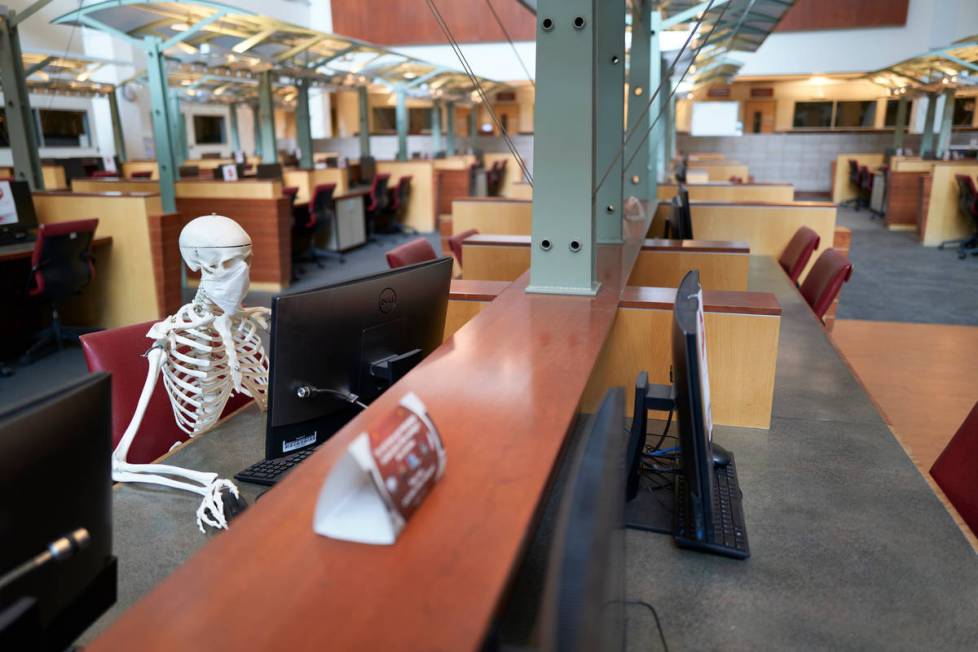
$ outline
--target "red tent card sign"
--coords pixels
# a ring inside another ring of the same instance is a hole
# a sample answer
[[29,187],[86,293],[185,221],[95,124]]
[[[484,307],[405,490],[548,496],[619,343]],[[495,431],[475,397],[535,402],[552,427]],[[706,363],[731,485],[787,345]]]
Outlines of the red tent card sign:
[[443,443],[422,402],[415,394],[409,393],[401,399],[396,408],[380,416],[349,444],[346,452],[330,471],[320,492],[314,516],[314,532],[331,538],[370,544],[393,544],[408,521],[424,500],[445,469],[446,459]]

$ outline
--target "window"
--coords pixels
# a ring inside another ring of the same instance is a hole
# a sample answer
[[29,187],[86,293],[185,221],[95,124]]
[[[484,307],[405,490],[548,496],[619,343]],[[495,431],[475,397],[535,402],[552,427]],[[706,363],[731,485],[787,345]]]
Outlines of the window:
[[432,122],[431,113],[431,109],[425,108],[409,108],[409,123],[408,134],[420,134],[424,132],[430,132]]
[[794,115],[793,126],[796,129],[815,128],[828,128],[832,127],[833,102],[829,101],[820,101],[816,102],[796,102]]
[[375,107],[373,110],[373,131],[379,133],[392,132],[396,132],[396,109],[387,107]]
[[225,120],[224,116],[214,115],[194,115],[193,119],[194,127],[195,141],[197,145],[218,145],[226,143],[225,128]]
[[[899,100],[894,100],[892,99],[887,101],[884,123],[884,127],[895,127],[897,123],[897,119]],[[910,123],[910,119],[912,106],[912,101],[908,99],[906,109],[906,113],[904,119],[904,127],[908,127]]]
[[48,147],[90,147],[90,142],[88,132],[88,117],[86,111],[40,109],[38,113],[41,133],[41,146]]
[[968,97],[966,98],[955,98],[954,104],[953,123],[954,126],[972,126],[974,117],[976,101],[976,97]]
[[876,100],[870,100],[868,101],[840,101],[836,103],[835,120],[834,126],[838,128],[871,128],[875,125]]

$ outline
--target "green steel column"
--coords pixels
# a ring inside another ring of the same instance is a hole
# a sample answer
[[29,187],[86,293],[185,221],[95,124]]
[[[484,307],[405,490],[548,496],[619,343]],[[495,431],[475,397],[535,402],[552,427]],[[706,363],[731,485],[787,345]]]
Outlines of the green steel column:
[[396,92],[396,126],[398,142],[397,159],[403,161],[408,159],[408,113],[406,99],[406,91],[402,88],[398,88]]
[[433,100],[431,111],[432,150],[433,155],[442,150],[442,135],[441,112],[441,104],[439,100]]
[[651,39],[650,16],[651,0],[637,0],[633,10],[632,35],[628,76],[629,89],[628,98],[628,115],[627,134],[631,136],[624,153],[624,162],[628,164],[625,170],[625,194],[643,199],[651,199],[648,170],[648,148],[639,145],[648,123],[647,119],[648,87]]
[[255,156],[261,159],[262,157],[261,142],[261,130],[260,126],[259,109],[257,104],[253,104],[250,106],[252,114],[253,130],[253,135]]
[[358,88],[359,112],[359,133],[360,157],[370,156],[369,110],[369,92],[367,87],[362,86]]
[[298,145],[300,152],[299,168],[304,169],[313,169],[313,141],[311,131],[311,122],[309,100],[309,80],[301,79],[297,85],[296,125]]
[[474,103],[470,109],[468,121],[469,120],[468,134],[470,138],[478,137],[478,121],[479,105]]
[[[660,89],[648,110],[646,128],[651,128],[645,145],[649,150],[649,199],[654,199],[657,195],[657,190],[660,168],[661,145],[663,126],[660,115],[664,102],[664,98]],[[650,30],[651,28],[649,78],[648,89],[650,93],[654,93],[661,86],[661,42],[660,35],[662,28],[661,11],[651,11]]]
[[15,11],[7,10],[6,16],[0,18],[0,82],[3,90],[8,134],[16,179],[27,181],[33,190],[44,190],[37,138],[22,61],[22,54],[19,39],[18,27],[10,22],[15,17]]
[[596,243],[595,190],[599,175],[596,163],[596,123],[609,117],[597,114],[598,38],[601,22],[609,19],[624,24],[624,15],[604,10],[606,0],[539,0],[537,16],[537,36],[535,131],[530,284],[527,292],[559,294],[595,295],[600,285],[595,268]]
[[936,153],[938,158],[943,158],[948,152],[951,141],[951,137],[953,122],[955,89],[949,88],[943,92],[944,101],[943,112]]
[[677,151],[676,111],[676,98],[674,94],[669,101],[669,120],[668,131],[667,160],[671,162],[676,159]]
[[144,44],[147,60],[147,74],[151,103],[151,113],[155,152],[158,170],[162,208],[164,212],[171,213],[176,211],[175,198],[175,184],[177,169],[172,135],[176,126],[170,114],[170,105],[167,84],[166,65],[159,37],[146,37]]
[[932,92],[927,94],[928,102],[925,119],[925,123],[921,143],[920,155],[923,156],[933,151],[934,131],[934,126],[936,114],[937,93]]
[[656,128],[658,139],[654,146],[658,155],[656,168],[663,177],[669,172],[669,157],[668,153],[671,149],[671,100],[670,96],[671,90],[671,80],[668,75],[668,65],[664,59],[660,57],[660,89],[657,101],[660,108],[661,116]]
[[127,158],[124,136],[122,127],[117,98],[117,88],[113,87],[112,91],[106,95],[109,103],[116,157],[118,158],[119,162],[125,162]]
[[909,99],[905,94],[900,97],[898,103],[893,145],[894,149],[899,149],[903,147],[906,130],[906,124],[907,114],[909,107]]
[[456,150],[455,117],[455,102],[446,102],[446,148],[448,156],[454,155]]
[[[622,225],[623,173],[622,148],[624,134],[625,34],[625,0],[599,0],[595,6],[596,23],[594,28],[595,56],[595,177],[594,215],[596,223],[596,237],[598,243],[623,243]],[[618,22],[612,19],[620,16]]]
[[262,161],[267,164],[278,162],[274,117],[274,106],[272,88],[272,72],[266,70],[261,73],[259,81],[259,129]]
[[231,104],[229,113],[230,121],[230,131],[232,151],[235,152],[241,151],[240,142],[237,110],[238,112],[238,104]]

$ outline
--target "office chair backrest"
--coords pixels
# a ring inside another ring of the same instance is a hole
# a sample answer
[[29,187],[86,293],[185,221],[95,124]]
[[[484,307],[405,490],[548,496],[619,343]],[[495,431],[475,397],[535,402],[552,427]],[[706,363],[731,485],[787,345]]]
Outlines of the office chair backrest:
[[978,227],[978,190],[971,176],[960,174],[955,176],[958,185],[959,193],[959,202],[958,202],[960,213],[970,220],[974,226]]
[[801,293],[818,318],[822,318],[840,292],[843,284],[851,277],[853,266],[847,257],[835,249],[829,248],[820,255],[806,277],[800,288]]
[[463,250],[464,240],[479,233],[478,229],[470,229],[459,234],[454,235],[449,238],[448,241],[451,251],[461,267],[462,264]]
[[859,186],[860,174],[860,167],[858,161],[854,159],[848,159],[849,173],[849,180],[851,184]]
[[978,403],[976,403],[963,423],[931,468],[930,473],[938,485],[972,531],[978,536],[978,476],[975,472],[975,463],[978,458]]
[[860,177],[860,187],[864,190],[871,190],[873,185],[874,176],[869,170],[868,166],[862,166],[859,171]]
[[400,178],[396,187],[390,195],[390,200],[387,208],[396,215],[400,215],[403,210],[406,209],[410,197],[411,189],[412,175],[408,175]]
[[417,238],[392,249],[386,253],[386,257],[389,267],[393,269],[413,264],[436,259],[437,255],[432,246],[425,238]]
[[818,234],[808,227],[802,226],[795,233],[778,260],[779,263],[793,283],[797,283],[801,273],[808,263],[812,254],[818,247],[820,243],[820,238]]
[[290,202],[294,204],[299,191],[299,187],[293,187],[284,187],[282,191],[284,197],[289,198]]
[[[89,372],[106,371],[112,374],[112,419],[113,449],[121,439],[134,413],[146,379],[148,364],[143,355],[153,343],[145,336],[154,322],[151,321],[82,335],[80,339]],[[129,452],[128,461],[135,463],[148,463],[165,454],[174,444],[188,439],[188,435],[179,429],[174,418],[173,410],[161,379],[158,379],[138,434]],[[238,393],[230,398],[223,414],[228,415],[252,399]]]
[[46,224],[39,226],[32,256],[31,285],[30,296],[46,295],[54,301],[76,294],[88,285],[95,276],[95,270],[91,249],[94,233],[98,224],[98,219],[88,219]]
[[390,174],[376,174],[373,178],[371,185],[369,196],[370,201],[367,206],[366,210],[370,213],[374,213],[386,208],[387,202],[387,186],[390,178]]
[[319,216],[324,216],[331,208],[336,185],[335,183],[319,184],[314,188],[312,197],[309,203],[310,219],[318,221]]

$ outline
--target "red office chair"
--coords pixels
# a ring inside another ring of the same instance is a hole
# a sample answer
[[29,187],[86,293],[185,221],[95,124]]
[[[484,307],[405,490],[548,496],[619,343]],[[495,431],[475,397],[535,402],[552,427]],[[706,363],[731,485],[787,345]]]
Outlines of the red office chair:
[[461,233],[451,236],[448,240],[449,246],[453,254],[460,266],[462,266],[463,248],[463,241],[470,237],[479,234],[478,229],[471,229]]
[[432,246],[425,238],[417,238],[392,249],[386,253],[386,257],[389,267],[393,269],[413,264],[436,259],[437,255]]
[[971,530],[978,536],[978,473],[975,473],[975,462],[978,458],[978,403],[976,403],[970,413],[930,470],[931,475]]
[[856,207],[857,212],[862,206],[869,207],[873,188],[874,176],[866,165],[859,168],[859,180],[858,191]]
[[106,170],[96,170],[91,173],[91,178],[113,178],[118,177],[118,173]]
[[961,214],[971,225],[975,232],[970,238],[945,241],[939,245],[940,250],[949,245],[957,245],[958,259],[965,259],[970,254],[978,253],[978,190],[971,176],[960,174],[954,176],[958,185],[959,195],[958,207]]
[[135,171],[131,173],[130,178],[135,179],[152,179],[152,171]]
[[829,248],[820,255],[806,277],[800,288],[801,293],[818,318],[822,319],[840,292],[843,284],[851,278],[853,267],[848,258],[837,250]]
[[418,233],[415,229],[408,227],[403,224],[403,220],[409,203],[412,186],[411,185],[413,177],[410,175],[400,177],[396,187],[388,190],[388,206],[386,211],[389,221],[387,228],[388,231],[396,233]]
[[797,285],[799,276],[808,263],[813,252],[818,248],[820,241],[818,234],[808,227],[801,226],[791,239],[778,260],[779,263],[791,280]]
[[388,207],[388,195],[387,190],[390,178],[390,174],[375,174],[371,184],[369,193],[367,197],[367,204],[365,211],[368,228],[368,241],[375,242],[376,224],[377,220],[382,219]]
[[39,225],[32,258],[28,295],[51,303],[51,326],[39,333],[37,340],[23,356],[21,364],[30,364],[49,352],[52,346],[57,350],[63,350],[65,341],[77,341],[81,334],[92,332],[97,329],[64,327],[61,323],[58,308],[60,303],[85,289],[96,275],[91,248],[98,219],[87,219]]
[[[145,336],[154,322],[146,322],[81,336],[81,343],[87,366],[91,372],[106,371],[112,374],[112,409],[113,447],[120,441],[134,413],[145,382],[148,366],[143,355],[153,342]],[[188,435],[177,427],[173,410],[164,388],[162,378],[158,378],[138,434],[129,452],[128,461],[135,463],[149,463],[165,454],[174,444],[188,439]],[[225,416],[253,399],[237,393],[229,399],[224,411]]]

